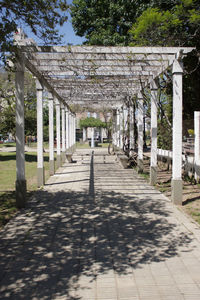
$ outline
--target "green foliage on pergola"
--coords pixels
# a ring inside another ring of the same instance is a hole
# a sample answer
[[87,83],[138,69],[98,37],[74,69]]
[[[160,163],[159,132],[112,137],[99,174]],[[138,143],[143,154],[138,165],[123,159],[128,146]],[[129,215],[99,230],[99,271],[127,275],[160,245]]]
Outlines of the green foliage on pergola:
[[81,119],[80,122],[80,126],[81,130],[83,128],[89,128],[87,127],[95,128],[93,127],[100,128],[106,128],[106,123],[102,121],[99,119],[97,119],[93,117],[88,117],[84,119]]

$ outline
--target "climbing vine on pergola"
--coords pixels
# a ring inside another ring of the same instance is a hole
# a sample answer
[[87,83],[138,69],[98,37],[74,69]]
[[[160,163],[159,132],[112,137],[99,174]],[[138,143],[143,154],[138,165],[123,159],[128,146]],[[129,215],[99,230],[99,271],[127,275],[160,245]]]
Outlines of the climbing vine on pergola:
[[[38,46],[33,40],[26,38],[25,34],[21,33],[15,36],[16,44],[16,111],[17,120],[16,124],[17,130],[17,171],[17,195],[22,198],[25,179],[24,160],[23,93],[23,75],[25,66],[37,79],[38,119],[38,172],[43,179],[43,156],[42,115],[42,92],[45,88],[48,92],[51,132],[52,133],[52,115],[54,104],[56,108],[57,143],[59,151],[57,160],[60,160],[60,108],[62,112],[62,152],[65,153],[65,118],[70,122],[70,150],[75,144],[75,115],[69,107],[77,105],[83,107],[104,108],[112,110],[113,121],[112,126],[113,143],[119,149],[123,149],[123,133],[128,127],[131,149],[133,141],[133,98],[137,101],[138,158],[138,170],[143,170],[143,111],[144,89],[150,86],[151,94],[151,166],[150,170],[151,184],[155,184],[156,180],[157,152],[157,88],[156,80],[167,68],[172,68],[173,80],[173,159],[174,165],[172,173],[173,192],[172,199],[179,203],[182,199],[182,184],[181,180],[182,156],[182,77],[183,71],[182,58],[194,48],[174,47],[114,47],[80,46]],[[50,152],[52,164],[54,163],[53,134],[50,134]],[[129,128],[127,122],[129,116]]]

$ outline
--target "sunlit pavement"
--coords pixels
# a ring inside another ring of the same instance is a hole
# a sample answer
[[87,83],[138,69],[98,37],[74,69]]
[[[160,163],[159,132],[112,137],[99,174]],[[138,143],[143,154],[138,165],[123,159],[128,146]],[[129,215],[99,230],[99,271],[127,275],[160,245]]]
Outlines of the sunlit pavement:
[[0,299],[67,299],[101,300],[105,299],[114,300],[164,299],[168,300],[200,300],[200,232],[199,227],[185,216],[165,197],[149,185],[131,169],[123,169],[116,161],[114,156],[109,156],[105,149],[94,149],[94,156],[91,150],[78,150],[73,157],[73,162],[64,164],[48,181],[43,190],[39,190],[24,210],[18,213],[16,217],[8,223],[0,233],[0,269],[1,288]]

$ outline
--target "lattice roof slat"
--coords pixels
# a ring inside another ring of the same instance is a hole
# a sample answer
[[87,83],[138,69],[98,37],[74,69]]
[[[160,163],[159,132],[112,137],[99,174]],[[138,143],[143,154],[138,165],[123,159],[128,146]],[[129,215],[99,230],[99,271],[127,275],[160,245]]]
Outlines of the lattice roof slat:
[[178,53],[185,55],[194,48],[170,47],[122,47],[76,46],[54,46],[40,47],[36,45],[29,39],[17,41],[26,57],[26,65],[30,71],[40,79],[48,89],[53,94],[62,102],[78,104],[91,103],[103,105],[107,104],[113,106],[113,102],[117,105],[127,97],[137,94],[141,89],[152,81],[152,79],[158,76],[172,64]]

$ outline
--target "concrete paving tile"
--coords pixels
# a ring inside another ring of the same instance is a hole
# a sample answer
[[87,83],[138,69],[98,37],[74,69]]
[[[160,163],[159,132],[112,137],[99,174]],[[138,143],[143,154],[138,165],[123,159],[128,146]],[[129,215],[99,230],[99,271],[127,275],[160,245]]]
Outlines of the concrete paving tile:
[[178,287],[182,294],[187,295],[199,294],[200,296],[200,287],[196,284],[178,284],[177,287]]
[[116,299],[117,297],[117,293],[115,288],[114,287],[112,288],[97,288],[97,298],[100,299]]
[[195,281],[193,279],[188,273],[176,274],[176,272],[172,273],[172,275],[174,279],[174,281],[178,284],[195,284]]
[[118,287],[121,287],[119,288],[124,287],[124,288],[127,287],[131,287],[132,285],[132,287],[136,286],[135,282],[132,277],[130,280],[129,278],[125,278],[123,279],[117,279],[117,283]]
[[[23,296],[29,299],[32,294],[32,299],[89,300],[109,299],[114,300],[158,300],[199,300],[200,272],[200,243],[197,237],[198,233],[192,234],[193,228],[187,219],[181,217],[181,212],[177,212],[172,203],[151,187],[132,170],[121,169],[115,162],[113,156],[106,156],[106,164],[101,163],[103,159],[102,154],[107,151],[103,149],[96,150],[94,160],[94,176],[93,181],[94,195],[89,194],[90,162],[89,150],[80,149],[74,157],[76,164],[67,163],[57,171],[56,176],[51,177],[44,189],[38,192],[28,208],[23,211],[6,226],[4,234],[0,233],[0,242],[2,254],[1,262],[8,273],[2,281],[3,290],[0,298],[8,300],[12,292],[15,299],[19,299],[19,292],[23,289]],[[29,232],[31,227],[30,233],[26,236],[25,232]],[[82,151],[84,164],[82,163]]]
[[199,300],[200,298],[199,294],[195,295],[194,294],[192,295],[184,295],[184,300]]
[[172,276],[155,276],[154,279],[155,277],[155,281],[157,285],[171,285],[175,284],[175,282]]
[[82,298],[80,299],[84,298],[88,299],[89,298],[95,298],[96,293],[95,289],[87,288],[80,288],[75,292],[74,296],[78,298],[76,299]]
[[184,297],[181,295],[164,295],[163,297],[163,294],[161,299],[164,300],[184,300]]
[[155,283],[155,281],[153,277],[147,277],[147,276],[143,278],[141,277],[135,277],[135,281],[138,286],[145,286],[154,285]]
[[118,288],[117,291],[118,295],[121,299],[122,297],[126,298],[129,298],[133,296],[135,297],[139,297],[137,289],[137,287],[125,287],[123,288]]
[[179,289],[174,285],[160,285],[158,286],[159,292],[162,296],[168,296],[173,295],[171,296],[179,295],[180,293]]
[[140,300],[139,297],[140,296],[136,296],[132,295],[132,296],[124,298],[122,295],[122,297],[118,296],[118,299],[121,300]]

